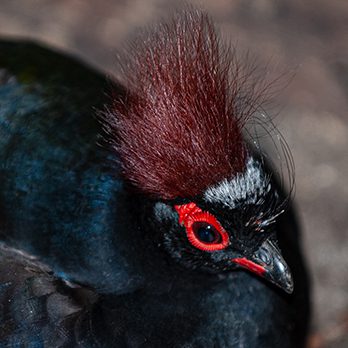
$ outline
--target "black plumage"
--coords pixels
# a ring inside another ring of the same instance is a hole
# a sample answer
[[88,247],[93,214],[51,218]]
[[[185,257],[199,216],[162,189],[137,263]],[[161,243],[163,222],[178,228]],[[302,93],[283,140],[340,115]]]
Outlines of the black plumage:
[[[1,42],[0,47],[0,224],[1,244],[0,283],[0,297],[3,310],[0,317],[0,346],[57,347],[287,347],[303,347],[308,324],[308,283],[300,248],[298,229],[291,207],[275,221],[269,234],[276,234],[283,255],[293,274],[295,289],[290,295],[258,277],[243,271],[229,272],[224,265],[207,273],[201,265],[211,262],[200,257],[196,264],[184,261],[189,255],[177,250],[186,240],[183,233],[176,237],[172,232],[179,229],[174,205],[187,201],[163,202],[135,191],[123,180],[115,154],[99,144],[104,141],[100,136],[103,132],[96,118],[97,110],[103,109],[110,86],[103,76],[72,59],[30,43],[14,42]],[[197,204],[204,210],[210,209],[222,219],[230,214],[222,207],[197,198]],[[124,93],[123,89],[113,85],[113,93]]]

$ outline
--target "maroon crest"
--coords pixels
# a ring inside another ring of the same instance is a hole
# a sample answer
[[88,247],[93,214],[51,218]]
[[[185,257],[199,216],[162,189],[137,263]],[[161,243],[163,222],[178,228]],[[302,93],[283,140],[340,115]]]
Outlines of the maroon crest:
[[122,63],[122,83],[127,90],[126,97],[113,96],[112,104],[103,116],[104,127],[111,138],[111,144],[120,156],[125,178],[143,192],[166,199],[181,197],[191,197],[202,193],[208,187],[245,169],[247,151],[241,132],[247,120],[254,112],[256,99],[253,90],[254,83],[250,80],[250,76],[237,58],[232,47],[222,45],[214,27],[207,15],[194,11],[177,14],[169,23],[156,25],[155,29],[133,43]]

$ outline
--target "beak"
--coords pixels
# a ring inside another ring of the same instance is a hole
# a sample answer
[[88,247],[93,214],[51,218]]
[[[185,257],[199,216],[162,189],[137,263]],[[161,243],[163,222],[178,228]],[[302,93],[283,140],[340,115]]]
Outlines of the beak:
[[293,279],[289,268],[282,256],[280,250],[270,240],[266,240],[252,256],[248,258],[245,257],[232,259],[232,261],[244,268],[264,278],[285,291],[286,293],[291,294],[294,288]]

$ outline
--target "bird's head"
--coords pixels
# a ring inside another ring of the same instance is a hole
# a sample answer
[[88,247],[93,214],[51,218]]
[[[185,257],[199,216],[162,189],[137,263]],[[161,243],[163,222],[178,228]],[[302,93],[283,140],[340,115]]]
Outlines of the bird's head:
[[277,285],[290,294],[293,289],[292,277],[277,245],[276,218],[283,210],[283,203],[270,174],[244,141],[242,131],[246,123],[257,112],[264,87],[237,58],[234,50],[222,46],[211,22],[207,16],[194,10],[175,16],[171,23],[158,25],[154,31],[134,42],[123,63],[123,83],[127,89],[126,98],[114,95],[112,104],[102,116],[105,131],[110,135],[111,143],[119,155],[125,177],[132,185],[155,201],[151,219],[153,227],[161,237],[160,243],[174,260],[191,269],[212,272],[222,272],[238,269],[245,269]]
[[175,260],[189,268],[215,273],[239,269],[245,269],[269,281],[289,293],[293,292],[293,283],[290,271],[277,245],[276,218],[283,213],[283,201],[273,184],[270,176],[265,173],[260,162],[250,157],[245,171],[238,174],[229,180],[225,179],[205,190],[202,195],[196,197],[192,200],[175,200],[171,202],[157,202],[154,207],[155,217],[154,228],[158,229],[163,238],[163,246]]

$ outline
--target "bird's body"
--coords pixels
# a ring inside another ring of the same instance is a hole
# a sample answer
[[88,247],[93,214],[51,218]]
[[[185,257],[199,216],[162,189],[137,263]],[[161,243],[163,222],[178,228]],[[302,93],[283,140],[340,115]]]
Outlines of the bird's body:
[[[240,270],[229,272],[227,267],[218,265],[207,272],[211,259],[205,260],[194,251],[186,255],[181,243],[188,243],[183,232],[179,240],[162,231],[177,229],[177,212],[191,202],[180,197],[173,204],[143,192],[131,189],[134,179],[126,182],[116,153],[96,143],[104,143],[102,126],[96,119],[96,110],[101,110],[105,102],[105,92],[109,90],[102,76],[71,59],[31,44],[2,42],[0,46],[0,181],[0,232],[1,238],[0,299],[4,309],[0,317],[0,347],[16,347],[25,342],[28,347],[227,347],[266,348],[270,347],[299,348],[303,346],[308,324],[308,284],[300,250],[298,228],[291,207],[274,222],[281,251],[294,276],[295,291],[290,295],[252,274]],[[211,186],[203,198],[196,199],[200,209],[211,211],[223,221],[218,209],[213,207],[215,186]],[[268,279],[291,292],[291,284],[277,278]],[[124,95],[124,89],[112,86],[114,95]],[[182,229],[188,216],[182,215]],[[278,184],[272,179],[274,188]]]

